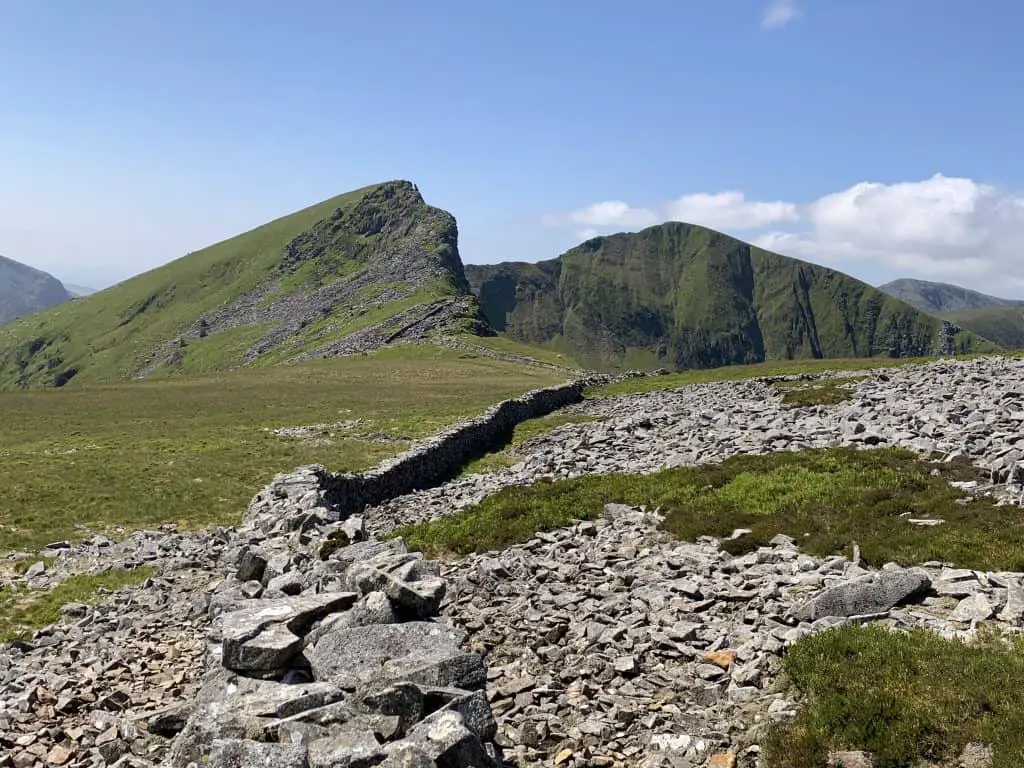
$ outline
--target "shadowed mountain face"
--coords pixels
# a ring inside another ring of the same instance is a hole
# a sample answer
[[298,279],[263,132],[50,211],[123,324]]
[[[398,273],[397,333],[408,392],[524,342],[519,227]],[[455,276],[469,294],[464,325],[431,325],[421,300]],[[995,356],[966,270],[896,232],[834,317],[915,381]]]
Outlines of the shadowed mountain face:
[[0,331],[0,388],[60,385],[69,382],[224,370],[244,365],[271,364],[358,353],[402,339],[419,338],[445,329],[490,332],[471,294],[458,251],[456,222],[449,213],[427,205],[415,186],[401,180],[357,190],[285,217],[50,312],[23,319]]
[[493,327],[519,341],[547,345],[572,355],[586,365],[604,368],[664,366],[679,369],[792,358],[930,355],[951,346],[959,351],[993,346],[970,334],[944,332],[942,323],[858,280],[829,269],[771,253],[706,228],[673,222],[632,233],[594,238],[553,260],[532,264],[514,262],[466,267],[467,277]]
[[73,297],[58,280],[49,274],[7,258],[0,256],[0,324],[55,306],[68,300]]
[[911,279],[899,279],[878,287],[885,293],[907,303],[925,313],[940,315],[946,313],[1000,307],[1024,306],[1024,301],[1005,299],[992,296],[951,284]]

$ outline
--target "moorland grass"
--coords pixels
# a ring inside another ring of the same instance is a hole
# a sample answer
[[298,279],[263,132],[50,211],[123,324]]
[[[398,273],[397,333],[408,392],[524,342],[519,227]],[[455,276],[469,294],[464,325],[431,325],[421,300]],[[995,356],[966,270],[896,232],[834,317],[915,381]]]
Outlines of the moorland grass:
[[773,726],[763,744],[763,759],[770,768],[802,768],[825,765],[830,749],[863,750],[873,754],[876,768],[904,768],[941,762],[951,766],[969,742],[993,746],[993,768],[1015,768],[1024,764],[1024,640],[1007,641],[991,631],[979,633],[974,643],[945,639],[925,630],[902,632],[871,625],[843,627],[805,637],[791,647],[784,658],[784,672],[806,701],[793,722]]
[[[131,529],[171,522],[191,528],[237,523],[249,500],[274,474],[316,461],[335,471],[361,470],[408,447],[410,440],[424,437],[461,418],[475,415],[497,401],[564,380],[565,374],[437,347],[409,345],[341,359],[180,379],[102,384],[63,389],[0,393],[0,550],[36,548],[54,540],[77,537],[77,523],[105,531],[119,525]],[[323,441],[276,437],[271,428],[352,421],[359,422]]]
[[10,584],[0,590],[0,644],[27,638],[36,629],[52,624],[59,619],[61,606],[74,602],[88,604],[96,602],[105,591],[113,591],[142,582],[154,573],[153,568],[144,567],[132,570],[113,570],[97,574],[87,574],[71,576],[53,588],[46,590],[30,590]]
[[[752,456],[734,456],[720,463],[669,469],[646,475],[622,474],[593,475],[507,488],[456,514],[398,530],[410,547],[437,556],[496,550],[528,539],[535,533],[598,517],[608,501],[660,509],[667,514],[662,527],[680,539],[691,540],[702,534],[725,538],[738,528],[750,529],[750,533],[722,545],[736,555],[766,544],[779,532],[795,537],[803,550],[813,554],[849,553],[855,541],[866,563],[877,566],[892,561],[910,565],[929,560],[949,561],[964,567],[997,570],[1024,570],[1024,519],[1014,507],[998,507],[985,497],[961,503],[964,495],[947,481],[977,477],[979,471],[964,462],[940,463],[926,461],[908,450],[835,448]],[[907,521],[916,518],[941,518],[945,523],[932,527],[916,526]]]

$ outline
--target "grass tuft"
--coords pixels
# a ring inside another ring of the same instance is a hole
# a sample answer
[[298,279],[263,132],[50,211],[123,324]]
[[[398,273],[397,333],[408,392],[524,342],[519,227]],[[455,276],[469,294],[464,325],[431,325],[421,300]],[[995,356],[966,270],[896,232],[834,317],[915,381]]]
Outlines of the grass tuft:
[[[614,502],[662,509],[667,515],[662,527],[684,541],[706,534],[724,539],[739,527],[753,531],[722,546],[737,555],[767,544],[777,533],[797,537],[803,550],[819,555],[849,552],[856,541],[863,557],[872,566],[892,561],[910,565],[930,560],[949,561],[965,567],[993,570],[1024,570],[1024,518],[1015,507],[998,507],[985,497],[967,501],[948,481],[980,476],[980,471],[965,462],[935,463],[903,449],[860,450],[837,448],[730,458],[721,463],[670,469],[648,475],[615,474],[590,476],[507,488],[456,514],[397,530],[411,547],[436,557],[494,550],[529,539],[534,534],[599,516],[605,503]],[[910,524],[909,519],[940,518],[946,522],[931,528]]]
[[799,768],[825,764],[830,749],[864,750],[874,755],[876,768],[897,768],[955,760],[969,742],[988,744],[994,749],[993,768],[1012,768],[1024,763],[1024,640],[1004,641],[993,632],[979,632],[975,643],[944,639],[928,631],[900,632],[873,625],[842,627],[802,638],[786,653],[784,671],[807,701],[794,722],[772,726],[764,745],[763,759],[770,768]]
[[792,381],[776,382],[775,387],[783,393],[781,404],[788,407],[804,407],[836,405],[849,400],[854,396],[856,383],[865,380],[865,376],[846,377],[825,379],[810,382]]
[[100,590],[114,591],[143,582],[154,573],[154,568],[145,567],[132,570],[113,570],[104,573],[72,576],[49,590],[35,591],[13,585],[7,585],[0,592],[0,644],[28,638],[36,630],[54,623],[59,620],[61,607],[69,603],[92,604],[100,597]]

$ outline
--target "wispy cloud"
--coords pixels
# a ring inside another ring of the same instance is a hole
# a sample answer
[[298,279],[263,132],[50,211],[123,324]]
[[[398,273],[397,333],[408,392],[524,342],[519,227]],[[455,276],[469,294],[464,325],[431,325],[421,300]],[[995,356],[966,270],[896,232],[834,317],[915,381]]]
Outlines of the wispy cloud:
[[765,9],[762,16],[762,27],[768,29],[774,29],[783,27],[793,20],[798,14],[798,10],[796,0],[772,0]]

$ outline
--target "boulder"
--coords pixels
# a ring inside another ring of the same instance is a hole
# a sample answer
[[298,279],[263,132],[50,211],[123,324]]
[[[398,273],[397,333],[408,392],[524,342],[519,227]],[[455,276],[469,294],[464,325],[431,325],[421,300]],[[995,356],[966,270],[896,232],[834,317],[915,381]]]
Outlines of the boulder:
[[922,568],[884,570],[875,572],[828,587],[793,611],[793,616],[802,621],[815,621],[824,617],[845,617],[883,612],[906,600],[921,594],[930,586],[930,579]]
[[302,637],[313,622],[325,615],[351,607],[358,597],[353,593],[337,592],[267,600],[253,600],[251,606],[222,615],[222,663],[226,668],[238,671],[274,671],[286,666],[302,646]]
[[347,571],[346,582],[349,589],[364,594],[381,590],[398,609],[413,617],[428,618],[437,614],[446,589],[445,581],[440,576],[439,564],[432,561],[424,561],[420,553],[402,554],[403,555],[382,554],[365,561],[354,563]]
[[463,651],[465,633],[430,622],[410,622],[402,624],[378,625],[333,630],[325,634],[307,654],[313,672],[317,680],[333,682],[344,687],[360,687],[371,683],[382,686],[393,682],[406,681],[421,685],[460,688],[470,690],[484,686],[487,672],[481,656]]

